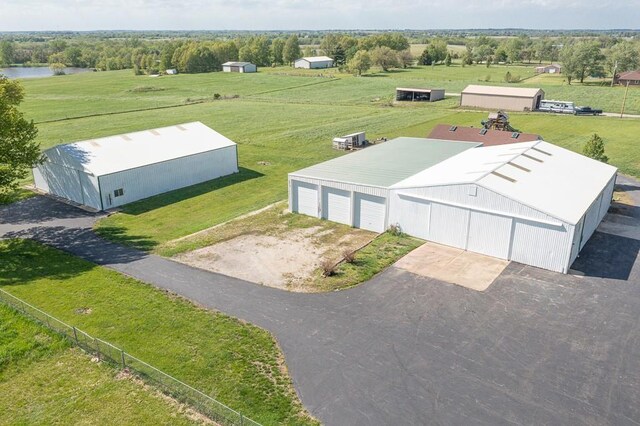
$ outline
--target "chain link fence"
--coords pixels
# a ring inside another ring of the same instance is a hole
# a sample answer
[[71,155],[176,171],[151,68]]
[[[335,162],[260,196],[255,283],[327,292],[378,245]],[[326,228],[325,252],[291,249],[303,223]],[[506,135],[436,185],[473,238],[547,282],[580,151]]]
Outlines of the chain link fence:
[[134,374],[176,400],[192,407],[197,411],[223,426],[261,426],[261,425],[202,392],[165,373],[141,360],[127,353],[123,350],[103,340],[96,338],[81,330],[65,323],[5,291],[0,288],[0,301],[46,326],[50,329],[65,336],[72,343],[101,360]]

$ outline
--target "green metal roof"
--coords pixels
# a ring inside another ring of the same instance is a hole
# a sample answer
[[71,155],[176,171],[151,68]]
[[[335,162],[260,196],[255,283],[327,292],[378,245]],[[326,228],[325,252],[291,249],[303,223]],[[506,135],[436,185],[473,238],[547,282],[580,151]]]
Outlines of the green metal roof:
[[291,173],[290,176],[295,176],[381,187],[388,187],[420,172],[462,152],[480,145],[480,143],[456,142],[421,138],[401,137],[382,143]]

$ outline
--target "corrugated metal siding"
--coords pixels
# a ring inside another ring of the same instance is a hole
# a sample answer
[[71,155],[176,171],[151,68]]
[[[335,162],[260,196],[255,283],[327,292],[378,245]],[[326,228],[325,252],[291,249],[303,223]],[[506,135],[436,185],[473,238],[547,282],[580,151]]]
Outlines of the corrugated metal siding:
[[34,181],[34,186],[38,189],[45,192],[49,192],[49,187],[47,182],[44,176],[43,177],[43,172],[38,168],[33,168],[32,170]]
[[77,170],[69,168],[50,162],[46,162],[38,167],[40,171],[42,179],[47,182],[42,189],[46,186],[49,193],[78,203],[83,205],[83,195],[79,177]]
[[381,233],[385,231],[386,207],[386,198],[374,196],[366,194],[354,193],[354,225],[355,227]]
[[593,203],[589,208],[586,213],[584,217],[584,225],[582,233],[581,246],[580,248],[581,250],[595,231],[600,222],[599,214],[600,212],[600,206],[602,199],[602,193]]
[[489,109],[499,109],[515,111],[522,111],[527,108],[531,110],[535,109],[535,99],[492,95],[493,96],[474,94],[462,93],[461,98],[461,106],[475,107]]
[[292,181],[291,187],[292,196],[291,207],[291,211],[294,212],[307,215],[314,217],[318,217],[319,213],[318,196],[318,186],[310,183],[304,182]]
[[385,188],[370,186],[360,185],[348,183],[333,181],[300,177],[299,177],[292,174],[288,176],[290,181],[298,181],[312,183],[324,187],[328,187],[367,194],[387,198],[389,190]]
[[390,194],[389,225],[399,225],[403,233],[427,240],[429,239],[430,207],[431,203],[427,201],[419,200],[412,198],[404,198],[395,193]]
[[611,202],[613,195],[616,177],[614,176],[607,186],[603,192],[602,200],[601,202],[599,216],[599,221],[601,221],[607,213],[609,208],[610,208]]
[[534,219],[539,219],[547,221],[558,222],[558,220],[546,214],[505,197],[483,187],[472,184],[461,184],[457,185],[449,185],[430,187],[393,190],[392,192],[410,193],[437,201],[452,202],[458,204],[480,209],[492,210]]
[[509,255],[513,218],[487,213],[475,211],[471,211],[469,219],[469,230],[467,240],[467,250],[503,259],[508,259]]
[[429,239],[438,243],[464,249],[466,248],[466,240],[468,228],[469,210],[437,203],[433,202],[431,205],[429,229]]
[[571,245],[571,249],[570,256],[568,264],[568,269],[574,263],[578,256],[580,251],[580,243],[582,232],[582,228],[584,221],[584,216],[574,228],[570,231],[573,232],[573,237]]
[[322,206],[321,210],[323,218],[335,222],[350,225],[352,220],[351,207],[351,192],[339,189],[327,187],[323,187]]
[[570,229],[564,225],[559,227],[551,225],[531,222],[520,219],[515,219],[512,245],[510,258],[514,261],[554,271],[564,273],[570,253]]
[[78,172],[83,194],[83,204],[98,210],[102,210],[99,188],[98,182],[98,178],[92,175],[82,172]]
[[[236,145],[212,151],[133,169],[123,171],[100,177],[100,184],[102,192],[103,204],[105,208],[115,207],[162,193],[200,183],[237,172],[237,166]],[[114,197],[114,191],[121,188],[124,192],[124,196]]]

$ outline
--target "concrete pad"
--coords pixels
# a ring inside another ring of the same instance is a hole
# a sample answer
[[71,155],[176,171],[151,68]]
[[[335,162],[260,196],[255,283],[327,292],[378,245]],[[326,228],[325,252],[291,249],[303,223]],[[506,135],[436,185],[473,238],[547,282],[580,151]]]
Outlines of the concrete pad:
[[509,261],[488,256],[430,242],[427,242],[396,262],[394,266],[418,275],[462,286],[473,290],[480,291],[486,290],[508,265]]

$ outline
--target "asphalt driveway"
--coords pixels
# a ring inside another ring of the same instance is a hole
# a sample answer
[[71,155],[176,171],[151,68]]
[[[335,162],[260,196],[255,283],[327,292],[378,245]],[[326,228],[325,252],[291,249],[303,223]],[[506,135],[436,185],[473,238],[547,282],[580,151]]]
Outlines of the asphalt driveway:
[[[295,385],[306,407],[326,425],[505,424],[640,425],[640,263],[638,259],[640,240],[624,233],[640,223],[634,218],[622,218],[628,222],[595,234],[574,266],[574,275],[563,275],[511,263],[489,289],[481,293],[391,268],[360,287],[330,294],[294,294],[211,273],[106,242],[93,234],[90,227],[96,216],[38,197],[0,210],[0,236],[33,238],[185,296],[203,305],[252,322],[273,332],[283,349]],[[40,222],[34,212],[44,209],[46,219]],[[621,218],[608,216],[607,223]]]

